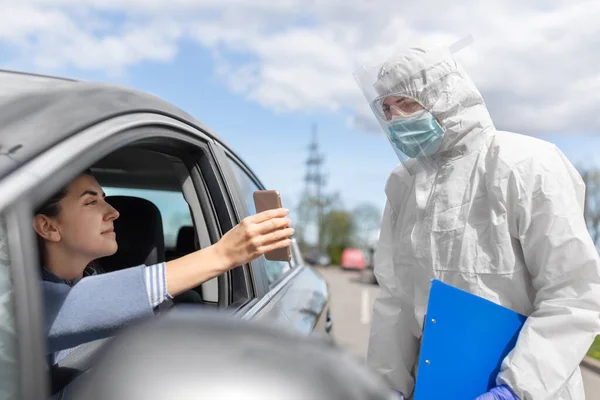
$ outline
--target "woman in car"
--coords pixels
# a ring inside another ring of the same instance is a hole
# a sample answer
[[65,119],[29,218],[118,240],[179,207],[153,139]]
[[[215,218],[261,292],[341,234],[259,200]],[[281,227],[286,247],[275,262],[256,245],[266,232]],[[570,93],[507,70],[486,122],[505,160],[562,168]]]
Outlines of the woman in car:
[[269,251],[291,245],[290,237],[294,232],[286,209],[271,210],[248,217],[224,235],[216,244],[171,261],[148,266],[144,265],[98,275],[91,264],[96,259],[111,255],[118,250],[113,224],[120,213],[105,201],[102,189],[90,172],[86,171],[71,182],[39,208],[34,216],[33,225],[39,241],[43,280],[42,285],[46,322],[47,348],[50,366],[57,363],[75,347],[83,343],[110,336],[119,328],[141,318],[152,315],[156,307],[167,299],[193,288],[237,266],[245,264]]

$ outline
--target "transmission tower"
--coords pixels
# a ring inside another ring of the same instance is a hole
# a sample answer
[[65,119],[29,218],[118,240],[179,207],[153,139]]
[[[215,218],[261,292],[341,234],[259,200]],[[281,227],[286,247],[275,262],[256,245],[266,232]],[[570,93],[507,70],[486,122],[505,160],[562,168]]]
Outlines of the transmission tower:
[[308,147],[309,153],[306,163],[306,174],[305,176],[306,192],[310,200],[316,211],[317,243],[318,248],[321,250],[322,238],[322,227],[325,202],[323,190],[326,183],[326,178],[322,168],[324,161],[324,156],[319,151],[317,133],[317,125],[313,123],[312,130],[312,141]]

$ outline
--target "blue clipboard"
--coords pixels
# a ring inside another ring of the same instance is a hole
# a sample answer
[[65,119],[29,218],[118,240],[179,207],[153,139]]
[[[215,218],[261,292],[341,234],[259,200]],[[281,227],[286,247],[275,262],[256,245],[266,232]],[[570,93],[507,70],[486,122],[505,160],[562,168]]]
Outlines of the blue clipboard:
[[419,360],[414,399],[418,400],[441,399],[472,400],[497,385],[495,381],[503,360],[514,347],[521,329],[527,317],[475,295],[448,285],[438,280],[432,280]]

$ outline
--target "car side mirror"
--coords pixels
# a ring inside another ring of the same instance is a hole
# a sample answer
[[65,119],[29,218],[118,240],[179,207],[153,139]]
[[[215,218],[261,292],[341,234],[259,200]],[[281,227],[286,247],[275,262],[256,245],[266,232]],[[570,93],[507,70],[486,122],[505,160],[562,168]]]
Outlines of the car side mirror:
[[299,400],[319,399],[362,400],[390,400],[398,398],[382,379],[354,358],[331,343],[315,337],[308,337],[280,328],[269,327],[256,321],[249,322],[213,311],[182,308],[165,315],[148,320],[123,332],[110,342],[94,368],[74,382],[75,397],[92,400],[167,399],[185,400],[190,399]]

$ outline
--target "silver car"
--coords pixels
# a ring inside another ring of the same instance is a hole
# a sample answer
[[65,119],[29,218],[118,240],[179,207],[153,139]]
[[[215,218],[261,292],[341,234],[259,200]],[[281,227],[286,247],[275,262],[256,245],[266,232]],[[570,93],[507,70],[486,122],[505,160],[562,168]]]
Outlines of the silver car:
[[[0,393],[18,393],[22,399],[45,398],[49,387],[39,285],[40,273],[31,221],[35,207],[81,171],[89,167],[108,194],[123,204],[133,204],[131,199],[141,198],[154,204],[160,215],[150,215],[142,209],[124,207],[120,212],[121,230],[126,224],[131,228],[118,234],[119,248],[131,249],[104,263],[109,270],[119,263],[126,265],[159,262],[211,245],[246,216],[254,213],[253,191],[265,188],[248,165],[212,131],[184,111],[152,95],[124,87],[4,71],[0,71],[0,372]],[[329,308],[329,290],[322,276],[304,263],[298,248],[294,244],[291,262],[271,262],[262,257],[203,284],[187,295],[175,299],[175,307],[191,303],[231,313],[242,319],[257,319],[307,334],[329,332],[332,324]],[[155,221],[138,226],[131,221]],[[135,229],[144,229],[146,234],[137,236]]]

